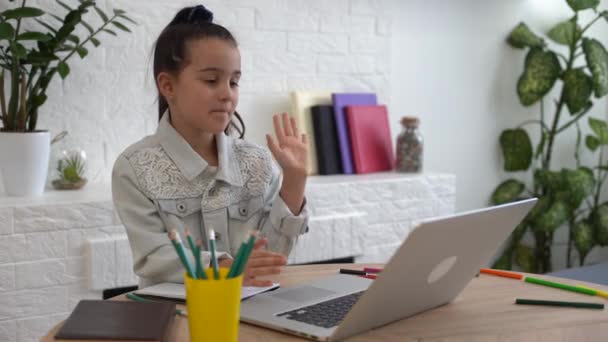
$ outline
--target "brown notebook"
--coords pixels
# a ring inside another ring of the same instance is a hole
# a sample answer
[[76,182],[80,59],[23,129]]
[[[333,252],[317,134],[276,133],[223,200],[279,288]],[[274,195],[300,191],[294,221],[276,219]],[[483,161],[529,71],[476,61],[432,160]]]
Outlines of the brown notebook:
[[103,340],[111,340],[166,341],[170,330],[170,326],[175,316],[175,304],[166,302],[141,302],[119,301],[89,300],[81,300],[55,336],[56,339]]

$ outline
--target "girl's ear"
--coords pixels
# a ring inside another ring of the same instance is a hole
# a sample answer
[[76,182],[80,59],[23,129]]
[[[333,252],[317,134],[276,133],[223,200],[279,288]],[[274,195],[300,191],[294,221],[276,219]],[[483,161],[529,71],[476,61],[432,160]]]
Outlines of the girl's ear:
[[156,81],[158,85],[158,88],[162,96],[168,101],[172,99],[174,95],[174,80],[173,76],[166,72],[160,72],[157,77]]

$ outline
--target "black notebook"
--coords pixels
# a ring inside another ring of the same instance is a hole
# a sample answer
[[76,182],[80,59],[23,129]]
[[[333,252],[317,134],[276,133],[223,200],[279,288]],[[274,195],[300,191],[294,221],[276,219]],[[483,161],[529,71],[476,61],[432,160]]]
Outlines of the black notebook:
[[339,145],[337,135],[337,131],[333,106],[329,105],[319,105],[311,107],[312,119],[316,145],[317,158],[318,160],[319,174],[323,175],[342,174],[342,164]]
[[157,341],[162,342],[167,341],[170,327],[175,315],[175,304],[166,302],[141,302],[98,300],[81,300],[55,336],[56,339],[101,340],[128,340]]

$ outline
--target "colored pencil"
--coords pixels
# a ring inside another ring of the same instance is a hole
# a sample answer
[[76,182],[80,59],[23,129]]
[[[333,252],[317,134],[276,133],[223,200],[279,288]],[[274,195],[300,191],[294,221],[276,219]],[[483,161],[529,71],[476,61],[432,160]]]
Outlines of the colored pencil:
[[515,279],[522,280],[524,276],[523,275],[518,273],[499,270],[494,269],[482,268],[481,270],[480,268],[480,273],[488,274],[497,276],[510,278]]
[[363,269],[364,272],[369,273],[379,273],[383,270],[382,269],[374,268],[369,268],[367,267]]
[[196,243],[196,256],[195,254],[196,262],[196,272],[197,278],[202,279],[207,279],[206,273],[205,273],[202,265],[201,256],[202,242],[199,238]]
[[184,249],[181,238],[179,234],[176,230],[171,230],[168,234],[171,241],[182,263],[188,274],[191,278],[195,278],[193,268],[189,259]]
[[548,300],[524,299],[516,299],[515,304],[526,305],[541,305],[552,306],[571,307],[578,308],[599,309],[604,309],[604,304],[599,303],[577,302],[556,301]]
[[601,290],[593,288],[583,285],[577,284],[576,286],[580,288],[596,291],[596,295],[608,299],[608,291]]
[[214,279],[218,280],[219,278],[219,269],[217,257],[216,252],[215,236],[215,232],[212,228],[209,231],[209,242],[209,249],[211,253],[211,260],[210,262],[213,269]]
[[588,295],[594,296],[598,293],[596,291],[588,289],[570,285],[549,281],[532,277],[525,277],[525,282],[556,288],[569,291],[580,293]]

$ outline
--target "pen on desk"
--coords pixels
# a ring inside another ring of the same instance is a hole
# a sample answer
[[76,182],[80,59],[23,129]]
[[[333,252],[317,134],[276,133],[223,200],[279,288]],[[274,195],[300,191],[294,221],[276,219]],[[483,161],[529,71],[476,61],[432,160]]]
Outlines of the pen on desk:
[[525,282],[551,287],[574,292],[580,293],[588,295],[594,296],[598,293],[596,291],[576,286],[569,285],[545,280],[527,276],[525,278]]
[[219,278],[219,274],[218,269],[219,269],[216,252],[215,232],[212,228],[209,231],[209,248],[211,255],[211,260],[210,262],[213,269],[214,279],[218,280]]
[[523,275],[519,273],[504,271],[495,269],[481,268],[480,273],[488,274],[498,276],[504,277],[521,280],[523,279]]
[[[133,293],[127,293],[126,296],[129,299],[139,302],[154,302],[154,301],[143,298]],[[177,315],[186,316],[187,316],[187,313],[183,310],[181,310],[176,308],[175,312]]]
[[515,304],[526,305],[543,305],[550,306],[573,307],[578,308],[599,309],[604,309],[604,304],[598,303],[576,302],[557,301],[547,300],[525,299],[521,299],[517,298]]
[[367,272],[360,270],[342,269],[341,270],[340,268],[339,273],[343,274],[358,275],[363,276],[367,275]]
[[171,241],[181,261],[187,272],[191,278],[195,278],[194,272],[192,266],[188,257],[184,249],[179,233],[175,230],[171,230],[168,234]]
[[372,274],[368,274],[366,275],[361,275],[363,276],[360,276],[368,279],[376,279],[377,277],[377,275]]
[[364,272],[369,273],[379,273],[383,270],[382,269],[374,268],[365,267],[363,270]]
[[202,265],[201,257],[200,257],[202,246],[202,242],[199,238],[196,243],[196,253],[195,257],[196,261],[196,271],[197,278],[202,279],[207,279],[206,273],[205,273],[203,268]]

